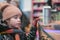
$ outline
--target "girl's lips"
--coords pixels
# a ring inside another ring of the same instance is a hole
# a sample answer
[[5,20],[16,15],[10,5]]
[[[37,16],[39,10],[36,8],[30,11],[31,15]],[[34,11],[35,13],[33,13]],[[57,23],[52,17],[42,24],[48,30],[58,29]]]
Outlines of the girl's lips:
[[21,22],[17,22],[17,24],[21,24]]
[[17,23],[17,25],[21,26],[21,23]]

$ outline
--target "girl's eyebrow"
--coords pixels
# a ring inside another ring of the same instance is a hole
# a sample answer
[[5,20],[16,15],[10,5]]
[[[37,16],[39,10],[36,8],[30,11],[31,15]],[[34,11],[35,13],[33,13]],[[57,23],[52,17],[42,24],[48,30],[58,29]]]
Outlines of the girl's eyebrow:
[[17,16],[21,17],[23,15],[16,15],[12,17],[19,17]]

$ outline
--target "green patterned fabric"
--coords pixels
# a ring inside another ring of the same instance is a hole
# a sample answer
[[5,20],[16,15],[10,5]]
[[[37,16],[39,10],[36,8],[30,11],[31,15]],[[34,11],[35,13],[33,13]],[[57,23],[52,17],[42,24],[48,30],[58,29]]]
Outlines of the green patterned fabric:
[[30,32],[27,37],[27,40],[35,40],[36,34],[36,29],[37,31],[36,27],[32,27]]

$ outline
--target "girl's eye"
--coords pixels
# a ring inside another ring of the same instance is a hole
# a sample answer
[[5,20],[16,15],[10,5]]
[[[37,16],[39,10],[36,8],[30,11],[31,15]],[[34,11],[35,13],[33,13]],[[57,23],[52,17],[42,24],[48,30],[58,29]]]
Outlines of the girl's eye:
[[17,15],[12,18],[16,19],[20,18],[19,19],[22,17]]
[[17,19],[19,17],[16,16],[13,18]]
[[15,16],[14,17],[15,19],[19,19],[17,18],[21,19],[21,17]]
[[17,16],[13,16],[14,19],[17,19],[19,17]]

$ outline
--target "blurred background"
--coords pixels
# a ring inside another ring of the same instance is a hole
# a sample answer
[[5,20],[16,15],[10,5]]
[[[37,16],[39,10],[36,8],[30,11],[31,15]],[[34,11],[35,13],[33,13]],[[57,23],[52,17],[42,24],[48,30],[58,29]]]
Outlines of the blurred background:
[[46,30],[47,33],[54,36],[52,37],[55,38],[57,40],[59,40],[60,36],[60,0],[0,0],[0,2],[7,2],[16,6],[20,8],[29,20],[32,26],[32,22],[37,18],[39,18],[38,23],[39,21],[39,23],[42,27],[45,31]]

